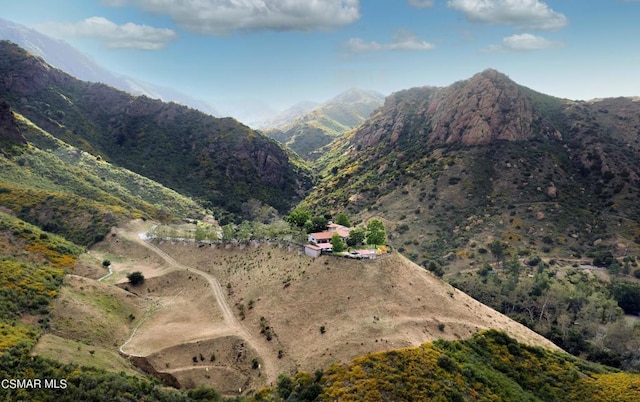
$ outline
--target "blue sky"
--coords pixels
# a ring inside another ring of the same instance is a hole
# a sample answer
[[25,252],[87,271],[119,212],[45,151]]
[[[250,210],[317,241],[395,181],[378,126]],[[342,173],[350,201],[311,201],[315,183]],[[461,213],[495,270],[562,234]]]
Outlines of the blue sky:
[[385,94],[410,87],[429,85],[444,86],[488,68],[495,68],[518,82],[541,92],[572,99],[618,96],[640,96],[640,0],[271,0],[20,0],[0,0],[1,17],[65,40],[91,56],[110,70],[156,84],[176,88],[193,96],[216,103],[249,99],[262,100],[281,110],[301,100],[324,101],[351,87],[376,90]]

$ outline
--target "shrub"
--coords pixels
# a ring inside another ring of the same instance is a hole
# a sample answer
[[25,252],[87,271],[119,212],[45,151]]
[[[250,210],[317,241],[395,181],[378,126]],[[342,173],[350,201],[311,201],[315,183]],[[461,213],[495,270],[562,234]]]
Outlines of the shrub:
[[135,271],[126,275],[128,279],[130,284],[135,286],[143,283],[145,279],[143,274],[139,271]]

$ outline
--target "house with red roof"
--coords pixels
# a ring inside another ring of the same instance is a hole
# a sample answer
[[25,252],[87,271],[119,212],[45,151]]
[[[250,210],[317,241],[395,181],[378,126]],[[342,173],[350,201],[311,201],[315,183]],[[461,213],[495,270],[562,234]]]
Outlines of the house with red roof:
[[[336,232],[345,242],[349,235],[351,229],[347,227],[330,222],[329,223],[325,231],[308,234],[308,239],[309,245],[305,246],[305,254],[312,256],[318,253],[315,248],[319,248],[321,252],[332,252],[332,248],[331,239]],[[307,246],[315,246],[313,248]]]

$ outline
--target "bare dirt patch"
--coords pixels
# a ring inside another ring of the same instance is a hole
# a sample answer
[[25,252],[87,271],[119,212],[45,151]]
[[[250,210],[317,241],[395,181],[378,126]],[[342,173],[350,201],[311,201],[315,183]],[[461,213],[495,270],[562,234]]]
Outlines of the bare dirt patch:
[[186,265],[196,266],[218,278],[226,286],[229,303],[240,320],[243,309],[245,317],[242,324],[255,336],[264,336],[261,332],[266,321],[274,336],[268,342],[275,353],[281,352],[281,358],[276,360],[280,371],[314,370],[335,362],[344,362],[364,353],[418,345],[438,338],[451,339],[464,338],[479,330],[490,328],[502,329],[517,339],[527,343],[555,348],[552,343],[532,331],[448,285],[398,254],[394,254],[372,261],[360,261],[331,257],[322,257],[315,260],[302,255],[300,247],[266,243],[261,245],[200,247],[190,244],[159,242],[158,246]]
[[123,349],[127,353],[144,356],[165,348],[175,345],[216,336],[225,330],[224,322],[215,298],[212,293],[208,282],[198,275],[185,271],[173,271],[162,276],[148,279],[142,284],[135,287],[129,286],[130,291],[145,295],[154,301],[153,310],[146,320],[138,327],[136,333]]
[[[261,357],[243,339],[233,336],[225,336],[218,338],[176,345],[152,354],[148,356],[149,362],[158,368],[175,376],[183,388],[191,388],[198,385],[206,385],[214,387],[226,395],[238,394],[240,389],[246,390],[251,387],[266,385],[266,380],[263,376]],[[254,358],[257,363],[254,368]]]

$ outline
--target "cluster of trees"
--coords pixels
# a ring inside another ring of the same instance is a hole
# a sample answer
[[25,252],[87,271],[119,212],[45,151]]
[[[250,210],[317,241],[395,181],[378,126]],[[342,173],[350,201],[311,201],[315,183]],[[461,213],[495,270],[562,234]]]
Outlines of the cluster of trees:
[[[285,217],[285,221],[289,222],[292,225],[299,228],[304,229],[306,233],[310,233],[324,231],[332,217],[333,216],[327,214],[323,215],[312,215],[309,210],[302,208],[295,208],[289,215]],[[348,217],[345,213],[339,213],[332,222],[347,227],[351,227],[351,223]]]
[[497,270],[487,263],[475,273],[460,274],[450,279],[450,283],[480,301],[518,321],[553,341],[568,352],[616,367],[627,369],[640,369],[640,341],[640,325],[630,325],[624,318],[624,313],[637,313],[640,309],[640,285],[618,279],[608,284],[581,269],[570,269],[562,276],[557,275],[556,270],[536,256],[530,257],[523,265],[517,255],[508,256],[505,249],[497,241],[487,246],[495,258]]
[[[360,227],[352,228],[345,242],[336,232],[331,239],[333,251],[338,252],[346,250],[349,247],[353,247],[364,243],[376,246],[386,244],[386,230],[382,221],[378,219],[370,219],[364,228]],[[285,217],[285,221],[289,222],[292,226],[303,230],[307,233],[321,232],[326,230],[328,224],[332,217],[329,215],[321,215],[313,216],[310,211],[303,208],[297,208]],[[346,213],[340,212],[332,222],[347,227],[351,227],[351,223]]]

